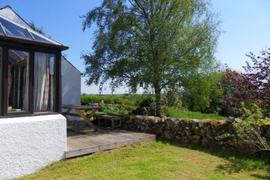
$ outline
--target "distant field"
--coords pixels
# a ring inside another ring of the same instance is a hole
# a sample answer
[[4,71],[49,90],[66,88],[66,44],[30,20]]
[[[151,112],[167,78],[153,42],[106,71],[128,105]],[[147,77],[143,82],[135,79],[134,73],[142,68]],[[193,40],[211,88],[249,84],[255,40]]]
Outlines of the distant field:
[[150,96],[151,95],[82,95],[81,97],[81,101],[83,105],[91,103],[101,103],[102,101],[106,104],[116,104],[130,106],[137,106],[140,101],[144,99],[143,98]]

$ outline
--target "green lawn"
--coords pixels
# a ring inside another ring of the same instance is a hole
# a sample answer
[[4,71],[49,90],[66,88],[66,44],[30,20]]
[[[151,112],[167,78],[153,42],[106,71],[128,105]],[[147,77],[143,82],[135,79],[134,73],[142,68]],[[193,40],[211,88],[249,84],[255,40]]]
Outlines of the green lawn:
[[202,149],[190,148],[186,148],[159,141],[130,146],[110,151],[98,153],[96,154],[80,158],[62,161],[44,169],[37,173],[22,179],[86,179],[101,179],[116,180],[137,179],[210,179],[217,180],[228,179],[228,180],[235,179],[270,179],[270,165],[261,160],[252,159],[244,157],[235,156],[231,153],[227,153],[218,151],[207,151]]
[[193,119],[204,120],[223,120],[226,118],[217,114],[210,114],[197,112],[185,111],[177,111],[179,112],[175,112],[172,116],[172,117],[181,118]]
[[164,109],[166,116],[171,117],[177,118],[190,119],[207,120],[223,120],[226,118],[217,114],[211,113],[206,114],[208,113],[195,112],[189,111],[183,111],[175,108],[167,107]]

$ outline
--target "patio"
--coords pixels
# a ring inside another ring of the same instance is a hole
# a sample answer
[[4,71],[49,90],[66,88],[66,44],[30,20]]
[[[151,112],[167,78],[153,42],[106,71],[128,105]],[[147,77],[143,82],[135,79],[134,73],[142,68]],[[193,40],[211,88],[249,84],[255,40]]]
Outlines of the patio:
[[156,139],[156,136],[151,134],[133,132],[129,131],[121,130],[100,130],[97,132],[90,132],[82,134],[77,133],[69,131],[68,130],[67,145],[67,150],[65,154],[65,158],[72,158],[89,154],[101,151],[109,150],[117,148],[128,145],[144,142],[154,140]]

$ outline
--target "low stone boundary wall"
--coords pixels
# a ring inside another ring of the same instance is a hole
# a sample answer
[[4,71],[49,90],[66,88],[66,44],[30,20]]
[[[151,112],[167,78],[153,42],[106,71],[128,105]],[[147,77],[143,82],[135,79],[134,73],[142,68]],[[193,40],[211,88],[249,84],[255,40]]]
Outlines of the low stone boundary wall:
[[149,116],[141,116],[137,115],[135,116],[131,116],[123,120],[122,129],[144,132],[156,134],[160,138],[162,138],[184,144],[192,145],[193,144],[204,146],[220,147],[224,149],[239,150],[243,153],[243,150],[247,152],[250,148],[248,144],[239,143],[235,138],[226,138],[218,139],[226,133],[232,133],[233,135],[234,131],[231,123],[226,121],[212,121],[189,120],[170,118],[166,117],[164,118]]

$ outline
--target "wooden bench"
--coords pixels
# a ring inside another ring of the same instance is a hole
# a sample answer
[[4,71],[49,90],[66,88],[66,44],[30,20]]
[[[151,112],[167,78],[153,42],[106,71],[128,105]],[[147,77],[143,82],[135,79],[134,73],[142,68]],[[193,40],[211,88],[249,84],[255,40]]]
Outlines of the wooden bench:
[[101,115],[95,114],[94,116],[96,121],[97,121],[99,127],[103,127],[107,125],[108,124],[107,122],[111,123],[110,124],[109,128],[111,129],[120,128],[122,124],[122,117],[115,115]]
[[[70,129],[78,132],[80,132],[83,128],[86,125],[97,131],[97,129],[92,122],[92,119],[97,111],[99,110],[99,106],[95,104],[87,106],[83,106],[65,105],[63,107],[65,110],[62,114],[66,117],[69,125],[75,129]],[[86,118],[86,116],[85,111],[89,111]],[[77,120],[74,120],[75,119]]]

